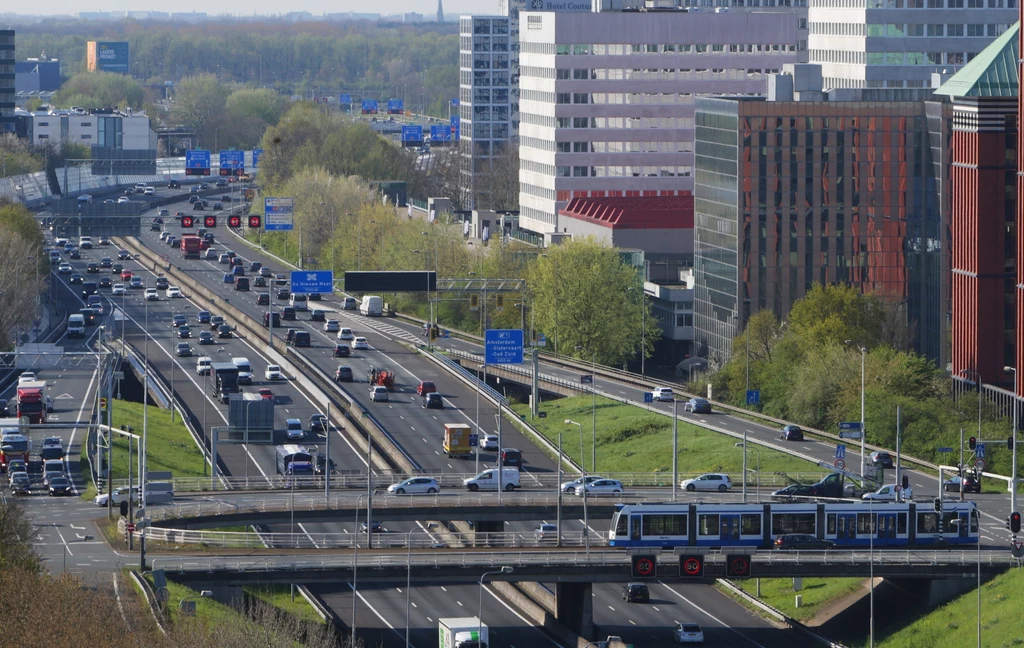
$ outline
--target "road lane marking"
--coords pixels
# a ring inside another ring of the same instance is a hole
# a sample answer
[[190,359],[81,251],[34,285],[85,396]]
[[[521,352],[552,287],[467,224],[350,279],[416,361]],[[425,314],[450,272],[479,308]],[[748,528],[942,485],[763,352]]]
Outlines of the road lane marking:
[[658,583],[666,587],[673,594],[686,603],[723,627],[738,635],[747,641],[759,648],[764,648],[766,647],[751,639],[728,624],[724,622],[696,604],[683,595],[659,580]]

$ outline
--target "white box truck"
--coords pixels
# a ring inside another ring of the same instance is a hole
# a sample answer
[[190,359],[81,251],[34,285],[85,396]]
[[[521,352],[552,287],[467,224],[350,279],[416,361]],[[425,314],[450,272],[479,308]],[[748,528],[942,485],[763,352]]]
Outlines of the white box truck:
[[383,308],[382,298],[379,296],[364,296],[360,304],[360,313],[365,316],[382,316]]
[[480,622],[477,617],[466,617],[464,618],[442,618],[438,620],[439,626],[439,648],[488,648],[488,627]]

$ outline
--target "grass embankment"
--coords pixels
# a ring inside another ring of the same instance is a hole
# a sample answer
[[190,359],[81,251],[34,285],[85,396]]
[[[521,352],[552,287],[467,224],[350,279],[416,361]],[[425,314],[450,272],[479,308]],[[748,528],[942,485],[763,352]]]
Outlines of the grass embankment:
[[296,617],[301,621],[316,623],[323,623],[323,619],[319,616],[308,602],[297,591],[293,602],[291,596],[291,587],[287,585],[265,585],[247,586],[243,589],[248,595],[258,599]]
[[[670,478],[672,469],[672,422],[670,417],[639,407],[597,397],[597,467],[599,473],[662,473]],[[735,438],[680,421],[678,427],[678,469],[681,474],[715,471],[730,473],[736,483],[742,471],[743,453]],[[540,408],[546,413],[546,418],[528,419],[544,436],[554,443],[558,441],[558,431],[562,432],[563,453],[579,463],[581,454],[580,427],[563,423],[567,418],[582,423],[582,454],[589,470],[592,456],[592,396],[579,396],[544,402]],[[748,453],[748,471],[755,471],[759,455],[761,474],[774,473],[820,472],[820,468],[810,462],[770,449],[751,444]],[[529,405],[514,405],[513,409],[521,415],[529,416]]]
[[[811,619],[828,605],[841,598],[857,592],[865,581],[858,578],[834,578],[828,579],[804,578],[802,590],[798,592],[793,590],[793,580],[788,578],[760,579],[760,600],[776,608],[788,616],[802,621]],[[758,587],[755,580],[733,581],[738,586],[751,595],[756,595]],[[795,595],[802,595],[801,608],[795,608]]]

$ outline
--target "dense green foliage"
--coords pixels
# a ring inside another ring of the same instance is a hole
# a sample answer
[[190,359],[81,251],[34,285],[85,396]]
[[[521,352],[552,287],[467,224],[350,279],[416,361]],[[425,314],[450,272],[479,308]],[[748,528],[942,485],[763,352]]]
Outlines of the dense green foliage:
[[60,108],[81,107],[85,109],[126,108],[138,109],[142,107],[145,93],[141,84],[127,75],[104,72],[83,72],[74,75],[64,83],[52,98],[53,105]]
[[41,231],[32,214],[21,204],[0,200],[0,258],[5,259],[0,265],[0,349],[9,349],[17,334],[30,328],[38,313],[36,302],[48,272],[48,259],[44,260],[41,253],[43,242]]
[[31,146],[28,140],[20,138],[10,132],[0,137],[0,177],[19,175],[38,172],[45,169],[45,156],[43,152]]
[[[888,343],[889,311],[878,297],[862,294],[850,286],[817,286],[795,305],[784,323],[768,310],[753,314],[745,331],[733,341],[733,358],[711,378],[715,398],[739,406],[744,406],[749,356],[749,388],[761,390],[761,413],[835,433],[838,422],[860,420],[861,372],[861,348],[865,348],[865,418],[868,441],[890,448],[896,447],[897,406],[901,412],[902,451],[924,459],[940,460],[935,448],[942,446],[958,447],[961,427],[969,435],[977,435],[979,400],[972,391],[953,399],[949,378],[928,360],[910,351],[898,350]],[[1005,416],[987,403],[982,401],[983,438],[1006,439],[1011,427]],[[1005,448],[993,447],[989,453],[989,469],[1009,475],[1009,455]]]

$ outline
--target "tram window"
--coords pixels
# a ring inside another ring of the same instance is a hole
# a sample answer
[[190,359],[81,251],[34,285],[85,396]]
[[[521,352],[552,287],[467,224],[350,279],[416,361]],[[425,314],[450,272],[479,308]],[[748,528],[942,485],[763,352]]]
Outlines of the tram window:
[[908,513],[899,513],[897,517],[897,534],[907,534],[907,521]]
[[827,534],[831,535],[835,535],[837,532],[837,514],[827,514],[826,519],[826,529]]
[[938,521],[938,514],[934,513],[917,513],[917,529],[918,533],[937,533],[938,529],[937,525]]
[[719,515],[715,514],[698,515],[698,534],[705,536],[719,536]]
[[761,535],[761,514],[741,514],[741,535]]
[[857,513],[857,530],[858,534],[872,534],[875,532],[876,522],[876,515],[872,513]]
[[643,536],[661,536],[665,535],[678,536],[683,536],[687,535],[687,515],[644,515],[642,519],[643,521]]
[[943,512],[943,533],[958,533],[959,531],[956,524],[952,524],[954,520],[959,521],[959,515],[954,512]]
[[979,529],[979,520],[978,513],[976,510],[971,512],[971,533],[978,533]]
[[615,529],[615,535],[618,537],[623,537],[627,536],[628,528],[628,515],[619,514]]
[[790,514],[772,514],[772,535],[778,535],[792,533],[815,534],[815,513],[792,513]]

